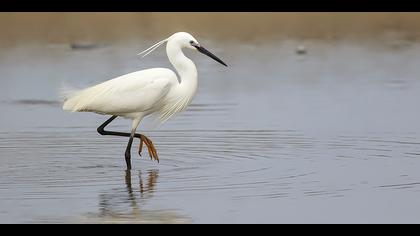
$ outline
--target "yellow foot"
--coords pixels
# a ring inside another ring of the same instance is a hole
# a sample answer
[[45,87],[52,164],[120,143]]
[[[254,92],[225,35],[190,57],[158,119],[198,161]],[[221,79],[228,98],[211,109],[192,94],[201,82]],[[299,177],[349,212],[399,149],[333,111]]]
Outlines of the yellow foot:
[[159,164],[159,159],[157,153],[157,151],[153,144],[151,140],[145,136],[141,134],[140,135],[140,139],[139,152],[138,152],[141,157],[142,147],[143,149],[143,143],[145,144],[148,150],[150,158],[153,160],[154,158]]

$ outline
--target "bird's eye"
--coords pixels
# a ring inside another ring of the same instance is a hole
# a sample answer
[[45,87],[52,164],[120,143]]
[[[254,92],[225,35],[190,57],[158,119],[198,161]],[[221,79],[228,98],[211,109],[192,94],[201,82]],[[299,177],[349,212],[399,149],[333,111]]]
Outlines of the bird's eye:
[[191,46],[194,42],[192,39],[190,42]]

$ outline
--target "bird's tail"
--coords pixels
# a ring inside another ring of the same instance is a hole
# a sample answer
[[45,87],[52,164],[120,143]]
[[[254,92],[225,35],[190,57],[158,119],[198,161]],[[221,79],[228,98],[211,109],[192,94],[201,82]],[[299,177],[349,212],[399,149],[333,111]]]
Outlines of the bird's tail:
[[59,93],[60,95],[60,101],[64,102],[63,103],[63,110],[68,111],[77,111],[74,109],[76,104],[76,99],[73,99],[79,95],[82,90],[82,89],[71,86],[65,83],[62,83]]

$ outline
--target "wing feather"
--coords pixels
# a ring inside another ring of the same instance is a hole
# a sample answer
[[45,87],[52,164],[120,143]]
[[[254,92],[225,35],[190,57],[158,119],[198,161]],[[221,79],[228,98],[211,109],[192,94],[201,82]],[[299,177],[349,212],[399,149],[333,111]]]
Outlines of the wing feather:
[[155,68],[131,73],[106,81],[102,83],[77,92],[67,97],[63,105],[63,110],[76,111],[90,111],[105,114],[116,114],[137,112],[146,111],[150,109],[164,97],[169,91],[173,83],[177,81],[176,76],[171,70],[162,68]]

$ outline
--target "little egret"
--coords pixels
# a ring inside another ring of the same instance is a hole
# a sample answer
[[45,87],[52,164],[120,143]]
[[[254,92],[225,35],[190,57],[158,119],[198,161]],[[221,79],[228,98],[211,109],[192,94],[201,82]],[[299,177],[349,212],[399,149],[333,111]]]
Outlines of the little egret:
[[[210,57],[225,66],[227,66],[223,61],[207,50],[202,46],[198,42],[193,36],[185,32],[179,32],[155,44],[139,54],[145,56],[164,43],[166,43],[166,52],[169,60],[177,72],[180,78],[170,69],[162,68],[155,68],[147,69],[126,74],[85,89],[71,93],[64,98],[63,110],[74,112],[94,112],[100,114],[112,116],[96,129],[100,135],[111,135],[129,137],[125,153],[125,159],[128,171],[131,169],[131,148],[134,137],[139,138],[140,142],[139,147],[139,155],[141,155],[143,143],[146,145],[151,159],[159,160],[156,149],[150,139],[144,135],[135,132],[141,120],[145,117],[152,114],[157,114],[160,121],[165,122],[175,114],[184,110],[191,102],[196,93],[198,84],[197,77],[198,73],[194,62],[185,56],[182,50],[184,48],[196,50]],[[132,119],[131,133],[127,133],[103,130],[104,128],[119,116]]]

